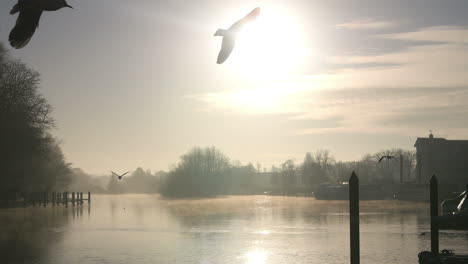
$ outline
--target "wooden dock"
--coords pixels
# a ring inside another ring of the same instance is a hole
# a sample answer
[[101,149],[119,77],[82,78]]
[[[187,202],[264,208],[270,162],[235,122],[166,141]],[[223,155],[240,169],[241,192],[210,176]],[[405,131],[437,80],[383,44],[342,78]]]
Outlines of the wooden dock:
[[441,222],[439,214],[439,210],[440,205],[438,199],[438,183],[437,178],[434,174],[430,181],[430,197],[431,237],[431,251],[423,251],[418,254],[419,262],[421,264],[430,264],[434,263],[447,264],[468,264],[468,255],[462,254],[456,254],[451,250],[445,249],[439,252],[439,230]]
[[57,206],[63,206],[67,208],[70,205],[74,207],[77,206],[82,206],[86,201],[89,205],[91,202],[91,192],[87,192],[87,196],[82,192],[34,192],[28,193],[18,194],[14,195],[14,199],[10,199],[5,202],[8,207],[24,206],[22,207],[35,206],[41,206],[46,207],[49,205],[54,207]]
[[[468,264],[468,254],[456,254],[451,250],[445,249],[439,252],[439,229],[440,217],[439,218],[438,186],[437,179],[435,175],[431,178],[430,185],[430,198],[431,228],[431,251],[423,251],[418,254],[419,264]],[[353,172],[349,180],[349,194],[350,224],[350,264],[360,264],[360,252],[359,217],[359,180],[356,174]]]

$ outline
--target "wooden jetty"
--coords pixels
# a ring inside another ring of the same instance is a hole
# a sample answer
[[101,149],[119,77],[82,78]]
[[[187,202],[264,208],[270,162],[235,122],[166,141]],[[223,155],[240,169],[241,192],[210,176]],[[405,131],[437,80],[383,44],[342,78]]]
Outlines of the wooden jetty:
[[[423,251],[418,254],[419,264],[468,264],[468,254],[455,254],[453,250],[445,249],[439,252],[439,224],[441,221],[438,215],[439,208],[438,195],[438,188],[437,179],[435,175],[431,178],[430,185],[430,198],[431,228],[431,251]],[[357,175],[353,172],[349,180],[349,194],[350,222],[350,264],[360,264],[360,251],[359,216],[359,180]]]
[[91,202],[91,192],[88,192],[86,198],[84,197],[83,192],[65,192],[61,193],[59,192],[55,192],[49,193],[45,192],[43,193],[44,197],[42,203],[45,208],[47,204],[51,204],[52,206],[56,206],[63,205],[67,208],[70,203],[73,206],[79,206],[83,205],[85,201],[88,202],[88,206]]
[[445,249],[439,252],[439,228],[442,223],[447,224],[447,221],[453,221],[449,219],[441,222],[441,218],[438,212],[439,207],[438,194],[438,183],[437,178],[434,174],[430,181],[430,200],[431,244],[431,251],[423,251],[418,254],[419,262],[421,264],[464,264],[468,264],[468,255],[462,255],[456,254],[451,250]]
[[23,207],[32,206],[40,206],[47,207],[47,205],[56,206],[63,206],[68,207],[69,205],[74,206],[82,206],[86,201],[89,205],[91,202],[91,192],[87,192],[87,196],[85,196],[83,192],[34,192],[30,193],[15,194],[13,199],[5,200],[7,207],[25,206]]

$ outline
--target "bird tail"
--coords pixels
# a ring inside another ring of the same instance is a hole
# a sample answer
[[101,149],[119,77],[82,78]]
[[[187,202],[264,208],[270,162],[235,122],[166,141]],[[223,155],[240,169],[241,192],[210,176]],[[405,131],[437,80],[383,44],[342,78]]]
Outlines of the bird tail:
[[20,11],[20,7],[19,4],[15,4],[11,10],[10,13],[12,15]]
[[228,30],[223,29],[219,29],[215,32],[214,36],[225,36],[227,31]]

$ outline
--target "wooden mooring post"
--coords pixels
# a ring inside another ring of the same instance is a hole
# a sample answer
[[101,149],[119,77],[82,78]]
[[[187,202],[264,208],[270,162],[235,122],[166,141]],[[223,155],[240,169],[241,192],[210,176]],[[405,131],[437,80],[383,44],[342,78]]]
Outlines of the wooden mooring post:
[[360,242],[359,219],[359,180],[357,176],[354,171],[353,172],[349,180],[349,197],[350,219],[350,264],[360,264]]
[[400,154],[400,184],[403,184],[404,180],[403,173],[403,162],[404,164],[403,156],[404,155]]
[[439,204],[438,203],[438,183],[437,179],[435,175],[433,175],[430,180],[430,218],[431,240],[431,252],[434,256],[438,256],[439,252],[439,230],[437,221]]
[[47,192],[43,192],[43,206],[46,207],[47,203]]

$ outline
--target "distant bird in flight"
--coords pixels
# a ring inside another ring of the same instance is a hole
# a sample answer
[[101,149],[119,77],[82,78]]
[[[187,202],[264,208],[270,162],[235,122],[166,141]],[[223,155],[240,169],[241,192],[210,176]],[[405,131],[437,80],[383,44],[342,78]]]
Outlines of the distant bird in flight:
[[114,176],[118,177],[119,180],[121,180],[123,176],[124,176],[130,172],[130,171],[127,172],[121,175],[114,173],[116,172],[111,171],[111,172]]
[[386,155],[381,157],[380,157],[378,161],[379,163],[384,159],[389,159],[396,158],[394,156]]
[[222,36],[223,38],[222,43],[222,47],[218,55],[217,64],[221,64],[228,58],[232,51],[234,47],[237,34],[242,28],[244,25],[253,21],[259,16],[261,8],[257,7],[242,19],[233,24],[228,30],[222,29],[218,29],[214,35],[215,36]]
[[73,8],[64,0],[18,0],[18,3],[14,5],[10,13],[12,15],[19,12],[19,14],[14,27],[11,31],[9,35],[9,41],[11,46],[17,49],[23,48],[30,40],[39,24],[39,21],[43,11],[55,11],[65,7]]

